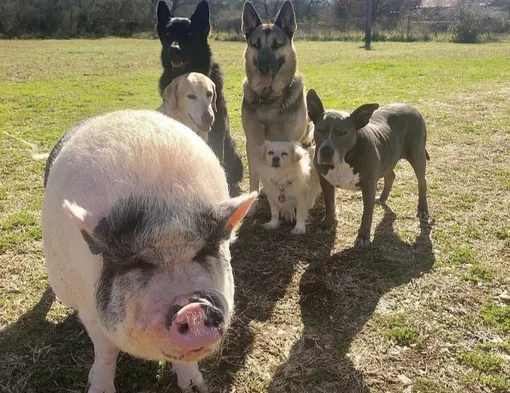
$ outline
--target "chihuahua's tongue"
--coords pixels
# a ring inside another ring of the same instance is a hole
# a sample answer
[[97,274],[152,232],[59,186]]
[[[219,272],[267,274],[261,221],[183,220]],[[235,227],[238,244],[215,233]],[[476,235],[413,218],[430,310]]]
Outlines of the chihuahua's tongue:
[[261,86],[266,87],[270,87],[273,79],[271,75],[269,74],[259,74],[259,81]]

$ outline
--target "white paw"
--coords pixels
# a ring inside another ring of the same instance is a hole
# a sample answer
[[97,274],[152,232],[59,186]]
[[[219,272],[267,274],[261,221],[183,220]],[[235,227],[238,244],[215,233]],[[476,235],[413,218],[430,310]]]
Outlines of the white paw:
[[370,245],[370,240],[362,237],[358,236],[355,241],[354,246],[356,248],[368,248]]
[[176,375],[177,379],[177,383],[179,387],[183,393],[190,393],[194,392],[203,393],[207,393],[208,391],[206,384],[201,373],[198,368],[198,366],[195,362],[190,364],[173,364],[172,367],[173,371]]
[[300,224],[296,224],[295,228],[290,232],[293,234],[305,234],[306,232],[306,228],[305,224],[299,223]]
[[272,220],[262,225],[266,230],[271,230],[275,229],[279,227],[279,223],[278,220]]

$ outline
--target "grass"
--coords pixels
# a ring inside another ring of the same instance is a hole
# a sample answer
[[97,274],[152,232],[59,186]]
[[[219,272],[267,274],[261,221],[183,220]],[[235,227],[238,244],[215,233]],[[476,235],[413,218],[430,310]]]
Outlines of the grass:
[[[373,246],[365,252],[351,249],[361,217],[362,202],[360,193],[338,192],[338,231],[334,237],[316,234],[324,209],[321,201],[312,212],[307,236],[291,237],[289,225],[274,233],[265,232],[259,225],[270,218],[266,205],[254,219],[245,220],[232,251],[236,285],[236,316],[222,351],[201,365],[211,391],[223,393],[394,392],[438,393],[449,392],[508,392],[510,325],[510,306],[497,296],[509,290],[508,263],[510,252],[508,197],[510,173],[510,44],[459,45],[448,43],[374,43],[372,51],[363,51],[358,42],[296,42],[300,70],[306,76],[306,86],[316,88],[327,107],[351,110],[365,102],[410,102],[423,113],[428,127],[428,149],[431,159],[427,169],[431,221],[420,225],[415,216],[417,194],[415,177],[408,163],[399,164],[394,188],[386,206],[377,206],[373,217]],[[57,41],[0,41],[0,254],[0,393],[81,392],[93,357],[93,348],[76,315],[55,299],[47,282],[39,225],[43,188],[44,162],[31,159],[32,154],[48,151],[65,129],[88,116],[123,108],[155,108],[161,103],[156,86],[160,72],[158,40],[105,39]],[[124,354],[119,358],[116,382],[119,392],[178,392],[164,364],[138,360]],[[225,89],[233,134],[245,154],[240,112],[244,44],[232,42],[213,42],[213,51],[227,74]]]

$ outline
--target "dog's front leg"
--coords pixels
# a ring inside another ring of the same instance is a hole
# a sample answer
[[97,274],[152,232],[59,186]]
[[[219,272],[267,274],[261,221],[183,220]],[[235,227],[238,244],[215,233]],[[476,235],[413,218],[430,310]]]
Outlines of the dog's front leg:
[[302,199],[298,199],[296,207],[296,224],[294,228],[291,232],[293,234],[302,234],[306,233],[306,221],[308,209],[308,201],[303,198]]
[[320,179],[320,184],[323,192],[325,204],[325,211],[326,209],[325,217],[321,225],[321,231],[325,233],[330,233],[334,228],[336,224],[336,208],[335,189],[321,174]]
[[269,197],[268,200],[270,206],[271,214],[271,220],[263,225],[264,228],[268,230],[275,229],[279,227],[279,210],[278,201],[271,197]]
[[[251,143],[247,141],[247,153],[249,174],[250,192],[259,191],[260,176],[259,173],[258,168],[260,164],[259,162],[260,148],[258,144]],[[247,215],[252,216],[256,213],[258,201],[256,199],[252,204],[249,211]]]
[[362,188],[362,194],[364,207],[363,210],[362,220],[354,246],[358,248],[367,248],[370,244],[370,237],[373,213],[375,202],[376,191],[377,183],[376,181],[369,181],[367,185]]

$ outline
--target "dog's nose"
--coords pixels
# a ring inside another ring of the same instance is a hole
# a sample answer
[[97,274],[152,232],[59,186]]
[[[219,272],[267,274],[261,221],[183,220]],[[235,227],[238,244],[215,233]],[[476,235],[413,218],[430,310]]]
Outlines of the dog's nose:
[[177,41],[173,41],[169,49],[170,53],[179,53],[180,51],[180,47],[178,42]]
[[270,67],[269,63],[265,62],[259,62],[257,67],[259,72],[262,73],[269,73],[270,71]]
[[276,156],[273,156],[272,159],[272,165],[275,166],[279,166],[280,164],[280,157]]
[[328,145],[324,145],[326,146],[321,147],[320,152],[322,156],[326,158],[330,158],[332,157],[334,153],[334,149],[330,146]]

